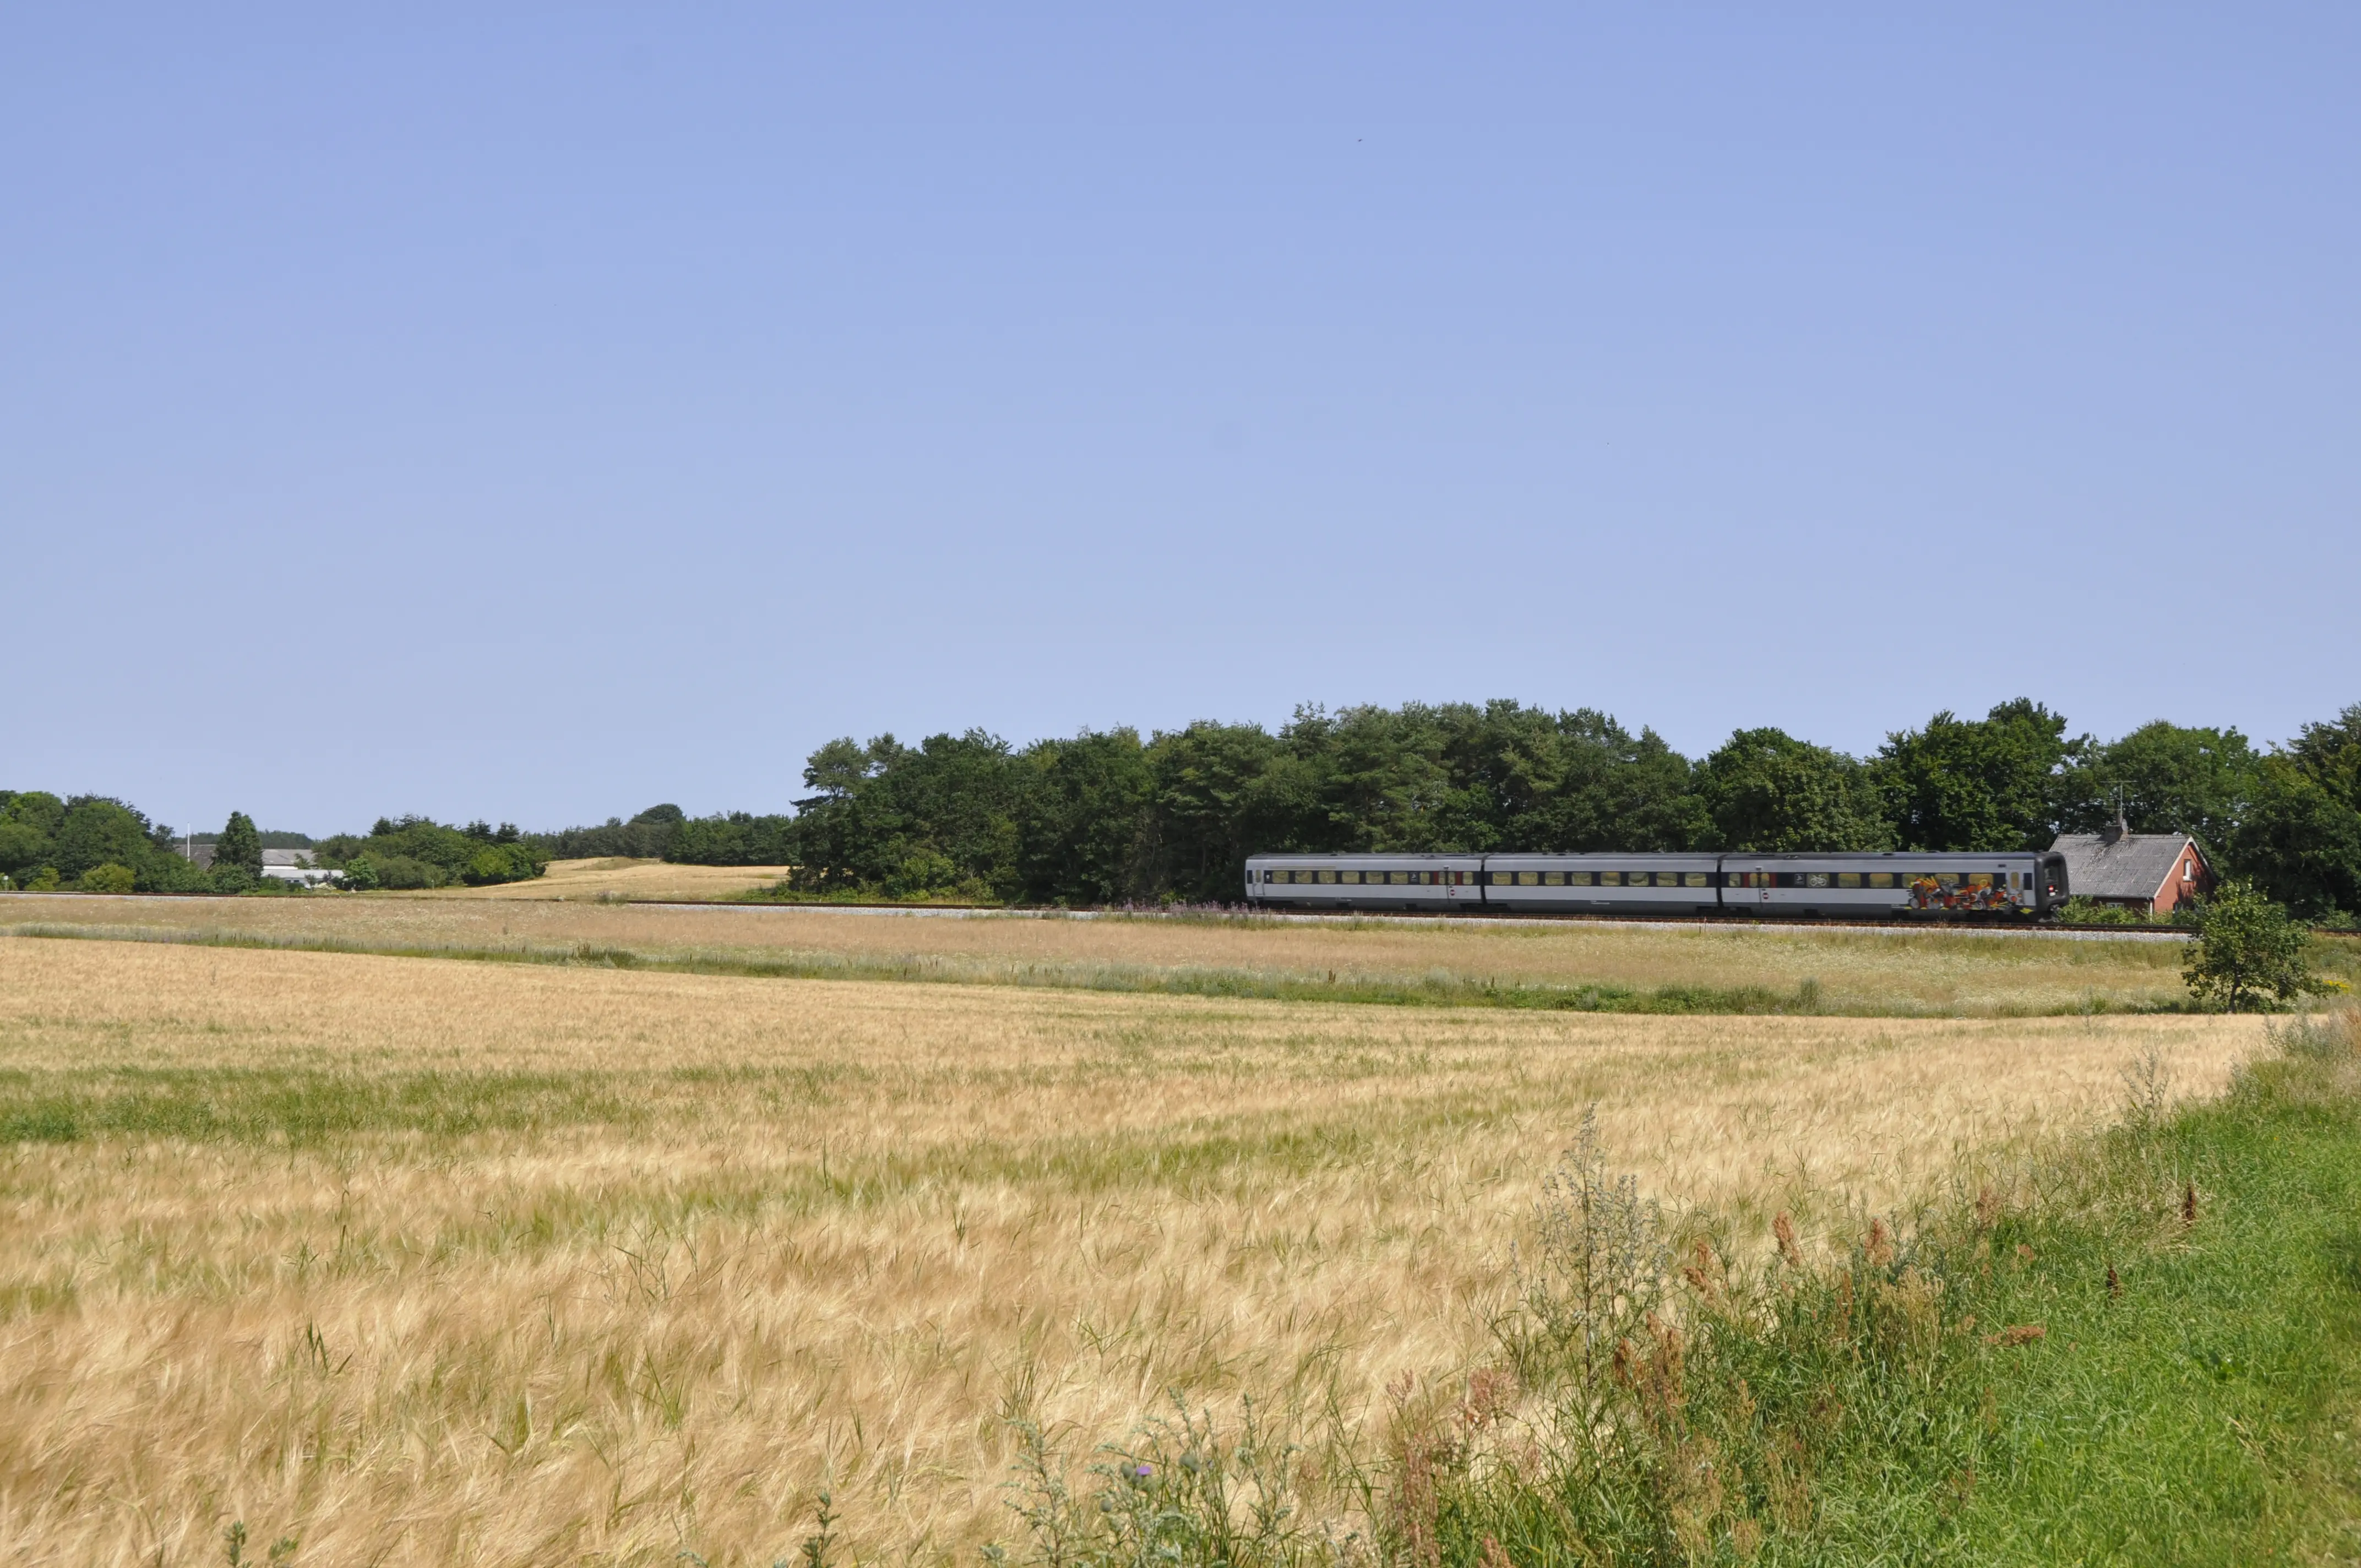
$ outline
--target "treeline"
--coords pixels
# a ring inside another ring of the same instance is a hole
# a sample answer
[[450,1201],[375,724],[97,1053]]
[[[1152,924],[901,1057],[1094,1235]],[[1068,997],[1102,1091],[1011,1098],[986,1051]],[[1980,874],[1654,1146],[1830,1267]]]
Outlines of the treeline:
[[2109,742],[2069,734],[2065,718],[2021,698],[1971,719],[1942,712],[1861,759],[1768,729],[1741,730],[1696,762],[1593,709],[1555,713],[1514,703],[1301,709],[1285,728],[1202,723],[1147,738],[1126,728],[1015,747],[979,729],[906,746],[892,738],[831,740],[810,756],[792,814],[732,813],[672,822],[663,856],[686,863],[794,866],[789,885],[805,892],[1080,905],[1235,898],[1247,854],[1261,851],[1983,850],[2046,848],[2060,831],[2094,831],[2122,808],[2135,831],[2189,831],[2228,875],[2246,876],[2307,917],[2334,919],[2361,912],[2361,703],[2267,752],[2236,731],[2155,722]]
[[[288,885],[263,876],[264,849],[309,847],[317,864],[335,870],[344,884],[360,890],[501,883],[541,875],[551,856],[539,843],[511,825],[448,827],[417,817],[379,820],[368,835],[341,835],[315,844],[301,833],[258,830],[250,817],[234,811],[221,831],[185,840],[131,805],[110,796],[81,795],[64,799],[44,791],[0,791],[0,886],[17,890],[122,893],[232,893],[291,891]],[[181,852],[184,842],[206,843],[214,850],[210,866],[197,864]]]
[[490,825],[478,820],[461,828],[413,815],[394,818],[378,818],[368,835],[335,835],[320,841],[313,853],[321,865],[339,871],[342,883],[357,891],[434,888],[456,883],[479,886],[542,876],[552,855],[539,837],[524,835],[512,824]]
[[263,837],[245,815],[234,812],[220,833],[209,836],[216,849],[211,869],[184,858],[171,827],[152,821],[137,808],[114,797],[85,795],[62,798],[48,791],[0,791],[0,887],[34,891],[206,893],[254,891],[261,884]]
[[175,851],[170,826],[155,824],[136,808],[108,796],[79,795],[66,798],[37,791],[0,791],[0,880],[11,887],[41,890],[84,886],[104,891],[202,891],[207,887],[206,874]]
[[[313,854],[355,888],[421,888],[538,877],[552,859],[637,857],[698,864],[792,867],[788,887],[804,894],[1075,905],[1235,899],[1247,854],[1262,851],[1993,850],[2047,847],[2060,831],[2093,831],[2121,808],[2136,832],[2188,831],[2225,874],[2246,878],[2306,918],[2334,922],[2361,916],[2361,703],[2267,751],[2235,730],[2153,722],[2109,742],[2069,734],[2065,718],[2021,698],[1971,719],[1942,712],[1861,759],[1768,729],[1742,729],[1698,761],[1593,709],[1553,712],[1511,702],[1301,710],[1280,729],[1204,722],[1144,738],[1127,728],[1014,746],[980,729],[904,746],[892,736],[829,741],[809,756],[792,812],[687,817],[676,805],[550,834],[405,816],[319,841]],[[211,872],[176,853],[171,832],[117,799],[0,791],[0,874],[11,886],[126,891],[239,891],[258,881],[263,837],[240,815],[223,829]]]

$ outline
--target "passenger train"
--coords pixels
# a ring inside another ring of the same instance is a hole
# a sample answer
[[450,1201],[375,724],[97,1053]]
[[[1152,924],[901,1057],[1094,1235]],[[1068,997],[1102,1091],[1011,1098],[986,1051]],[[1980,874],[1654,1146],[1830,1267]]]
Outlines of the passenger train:
[[1882,917],[2039,918],[2069,898],[2065,858],[2057,852],[1764,854],[1425,854],[1257,855],[1246,863],[1248,904],[1268,909],[1675,916],[1748,915],[1813,918]]

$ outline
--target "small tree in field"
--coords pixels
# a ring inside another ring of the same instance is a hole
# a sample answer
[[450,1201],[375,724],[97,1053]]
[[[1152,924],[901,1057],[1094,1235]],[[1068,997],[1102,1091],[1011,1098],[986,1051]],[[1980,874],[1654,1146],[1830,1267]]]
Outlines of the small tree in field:
[[2270,1011],[2304,994],[2324,994],[2337,988],[2311,975],[2305,957],[2310,933],[2246,882],[2226,883],[2203,906],[2197,933],[2185,950],[2184,979],[2198,1004],[2210,1010],[2232,1012]]

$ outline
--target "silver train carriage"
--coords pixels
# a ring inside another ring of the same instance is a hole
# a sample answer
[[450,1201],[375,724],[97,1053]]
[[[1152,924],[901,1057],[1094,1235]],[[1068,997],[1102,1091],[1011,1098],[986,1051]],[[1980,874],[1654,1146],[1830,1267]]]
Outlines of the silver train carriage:
[[1772,854],[1287,854],[1253,856],[1247,861],[1246,894],[1249,904],[1270,909],[1572,914],[1789,916],[1805,918],[1960,916],[2038,918],[2069,897],[2064,856],[2048,851],[1944,853],[1894,851],[1878,853]]

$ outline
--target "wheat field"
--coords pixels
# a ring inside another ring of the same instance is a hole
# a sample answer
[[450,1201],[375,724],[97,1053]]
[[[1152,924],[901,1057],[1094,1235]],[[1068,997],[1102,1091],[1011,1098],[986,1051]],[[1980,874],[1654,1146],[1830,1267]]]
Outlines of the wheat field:
[[552,861],[539,879],[475,887],[456,886],[401,897],[473,901],[562,901],[611,899],[640,900],[719,900],[776,885],[793,868],[782,866],[723,867],[675,864],[654,860],[613,857]]
[[2148,939],[2069,940],[2021,933],[1904,932],[1774,927],[1374,921],[1312,924],[1218,918],[884,916],[790,906],[670,906],[472,896],[379,894],[268,899],[194,899],[0,894],[0,930],[65,927],[103,934],[333,942],[368,948],[560,954],[578,948],[656,959],[787,962],[963,982],[1135,988],[1195,981],[1311,986],[1694,987],[1795,998],[1809,981],[1822,1011],[1970,1016],[2158,1008],[2182,999],[2180,943]]
[[1391,1379],[1446,1380],[1487,1354],[1485,1317],[1541,1179],[1592,1105],[1610,1157],[1668,1201],[1758,1224],[1783,1204],[1831,1231],[1908,1204],[1971,1153],[2030,1144],[2116,1108],[2126,1064],[2157,1052],[2180,1092],[2212,1091],[2260,1037],[2251,1020],[1643,1017],[1252,1002],[1038,988],[763,979],[141,943],[12,938],[0,947],[0,1540],[26,1563],[218,1563],[232,1523],[307,1562],[385,1563],[763,1563],[794,1556],[825,1486],[861,1559],[939,1563],[1016,1533],[1002,1497],[1020,1419],[1042,1424],[1077,1463],[1179,1394],[1222,1409],[1250,1394],[1299,1424],[1314,1501],[1349,1518],[1351,1467],[1373,1452]]

